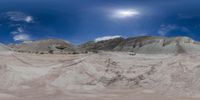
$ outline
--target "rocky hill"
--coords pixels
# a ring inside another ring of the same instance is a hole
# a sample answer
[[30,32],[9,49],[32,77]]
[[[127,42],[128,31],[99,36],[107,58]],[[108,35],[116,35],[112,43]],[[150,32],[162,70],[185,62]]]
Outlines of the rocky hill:
[[9,51],[11,49],[6,46],[0,43],[0,52],[3,51]]
[[66,42],[66,41],[55,39],[48,39],[48,40],[32,41],[26,42],[19,44],[10,45],[11,48],[16,51],[21,52],[37,53],[43,54],[44,53],[67,53],[72,52],[74,51],[73,46],[69,43]]
[[92,41],[90,41],[84,44],[80,45],[80,49],[83,50],[89,51],[104,50],[108,51],[112,50],[125,40],[126,39],[120,38],[114,38],[116,39],[112,39],[103,41],[96,42]]
[[163,37],[143,36],[139,37],[136,37],[124,39],[125,38],[118,38],[104,41],[96,42],[89,42],[84,44],[80,46],[82,49],[83,50],[89,50],[87,51],[96,50],[100,50],[119,51],[126,51],[139,53],[152,54],[157,54],[166,53],[164,54],[173,53],[188,53],[199,52],[200,50],[200,43],[191,39],[192,38],[184,37],[175,37],[171,38]]
[[10,47],[16,51],[20,52],[39,53],[66,53],[83,52],[87,52],[89,51],[96,52],[100,50],[107,51],[121,51],[138,53],[149,54],[171,54],[190,53],[196,53],[200,51],[200,43],[188,37],[173,37],[171,38],[165,37],[145,36],[139,36],[141,37],[122,38],[118,38],[107,40],[95,42],[96,41],[90,41],[85,43],[78,46],[75,46],[69,43],[62,40],[50,39],[46,40],[34,41],[26,42],[19,44],[10,45]]

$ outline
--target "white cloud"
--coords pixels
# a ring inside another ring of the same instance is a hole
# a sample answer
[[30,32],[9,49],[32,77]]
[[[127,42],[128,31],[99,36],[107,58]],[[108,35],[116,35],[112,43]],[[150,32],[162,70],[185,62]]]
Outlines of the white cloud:
[[20,27],[18,27],[16,31],[11,32],[12,35],[23,34],[24,33],[24,29]]
[[16,41],[24,41],[31,40],[31,36],[28,34],[26,33],[30,33],[26,30],[26,27],[28,27],[28,24],[31,23],[35,23],[34,18],[31,16],[25,13],[18,11],[8,11],[10,12],[1,13],[0,16],[1,14],[0,18],[2,18],[4,20],[9,21],[8,26],[9,24],[9,27],[13,28],[11,29],[15,28],[15,30],[13,30],[9,33],[13,36],[13,40]]
[[26,22],[29,23],[33,22],[33,20],[32,16],[27,16],[25,19]]
[[192,32],[187,28],[182,26],[172,25],[163,25],[165,24],[161,25],[159,31],[158,29],[158,34],[162,36],[164,36],[170,33],[171,31],[176,30],[181,31],[179,32],[190,33]]
[[95,39],[95,42],[103,41],[113,39],[122,37],[120,35],[116,35],[114,36],[107,36],[99,37]]
[[10,33],[13,35],[16,35],[20,32],[14,31]]
[[27,34],[26,34],[24,29],[20,27],[18,27],[16,31],[11,32],[11,33],[13,36],[13,40],[18,41],[27,41],[31,40],[31,37]]
[[71,42],[67,40],[65,40],[66,43],[71,44]]
[[175,25],[161,25],[159,31],[158,29],[158,34],[162,36],[164,36],[169,32],[177,28],[177,26]]
[[116,10],[111,10],[110,14],[111,18],[122,19],[131,18],[136,16],[140,14],[139,11],[138,11],[134,9],[114,9]]
[[23,28],[19,27],[18,29],[17,27],[18,32],[20,32],[20,33],[24,32]]
[[15,11],[11,11],[6,13],[5,12],[6,18],[7,16],[9,20],[17,22],[22,22],[22,21],[27,23],[31,23],[35,21],[34,20],[33,17],[22,12]]
[[17,35],[16,35],[12,38],[16,41],[27,41],[31,40],[29,35],[25,34],[19,34]]

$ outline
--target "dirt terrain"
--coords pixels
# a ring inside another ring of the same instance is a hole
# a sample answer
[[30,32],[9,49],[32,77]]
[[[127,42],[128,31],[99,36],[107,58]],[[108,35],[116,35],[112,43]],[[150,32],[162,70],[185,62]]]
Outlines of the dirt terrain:
[[68,54],[64,55],[58,54],[34,54],[10,52],[0,52],[0,96],[0,100],[123,100],[121,99],[128,100],[132,99],[137,100],[200,100],[200,61],[200,55],[186,55],[188,54],[174,55],[158,54],[156,55],[138,54],[134,56],[129,54],[128,52],[101,52],[97,54],[90,53],[86,54]]

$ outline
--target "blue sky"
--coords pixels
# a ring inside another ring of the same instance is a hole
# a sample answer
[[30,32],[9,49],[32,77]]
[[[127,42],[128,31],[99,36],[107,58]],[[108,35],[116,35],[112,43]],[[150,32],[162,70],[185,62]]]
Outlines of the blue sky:
[[188,36],[196,40],[200,40],[200,0],[14,0],[0,0],[0,42],[5,43],[22,42],[28,40],[36,40],[52,38],[60,38],[73,43],[78,44],[86,42],[86,41],[105,36],[116,36],[129,37],[146,35],[157,36]]

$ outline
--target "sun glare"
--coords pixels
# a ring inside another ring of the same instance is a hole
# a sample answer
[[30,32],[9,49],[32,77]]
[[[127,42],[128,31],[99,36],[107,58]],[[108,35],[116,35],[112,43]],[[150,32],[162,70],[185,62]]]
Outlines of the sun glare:
[[139,15],[139,12],[133,9],[117,9],[119,10],[114,10],[112,14],[112,17],[115,18],[121,18],[119,19],[129,18]]

